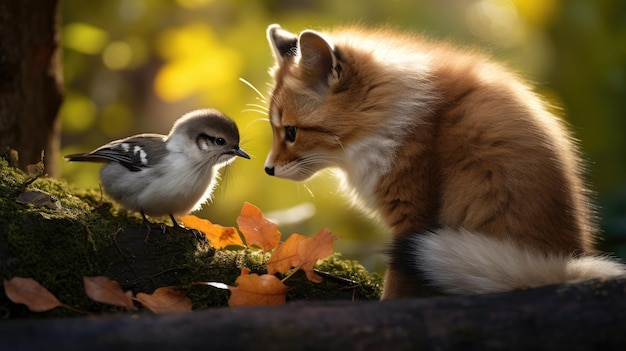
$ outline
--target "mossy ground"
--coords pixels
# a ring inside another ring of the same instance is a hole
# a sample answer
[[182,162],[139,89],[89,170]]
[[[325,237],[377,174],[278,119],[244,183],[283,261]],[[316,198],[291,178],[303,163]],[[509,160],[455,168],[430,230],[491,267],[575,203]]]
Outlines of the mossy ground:
[[[192,285],[192,282],[212,281],[233,284],[242,267],[250,268],[253,273],[265,273],[265,262],[269,257],[260,251],[251,249],[231,250],[214,250],[207,242],[190,231],[179,228],[151,226],[149,231],[138,214],[127,212],[113,203],[97,189],[78,189],[63,182],[48,178],[33,179],[22,172],[9,167],[6,161],[0,158],[0,273],[5,280],[17,276],[33,278],[49,290],[63,303],[88,312],[122,312],[116,308],[94,302],[84,294],[82,280],[84,276],[106,275],[119,282],[123,289],[149,293],[160,286],[175,285],[182,286],[196,310],[227,305],[228,292],[205,286]],[[296,274],[285,283],[292,287],[287,300],[317,299],[326,300],[343,298],[366,299],[378,299],[381,291],[381,277],[368,272],[358,263],[341,259],[338,253],[318,263],[318,270],[329,273],[321,284],[310,283],[301,274]],[[77,313],[58,308],[46,313],[31,314],[25,306],[11,303],[1,289],[0,294],[0,318],[38,317],[75,315]],[[24,200],[22,194],[44,197],[35,201]]]

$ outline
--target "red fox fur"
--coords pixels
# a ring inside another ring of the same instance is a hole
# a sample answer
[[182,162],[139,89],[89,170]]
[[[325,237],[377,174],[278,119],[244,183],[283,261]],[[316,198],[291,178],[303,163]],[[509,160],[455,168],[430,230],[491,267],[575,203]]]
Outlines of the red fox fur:
[[265,165],[267,174],[298,181],[307,179],[323,168],[335,167],[344,172],[344,185],[354,203],[377,216],[393,235],[383,298],[396,298],[444,294],[465,294],[503,291],[585,278],[618,276],[626,272],[624,266],[606,257],[597,255],[594,249],[596,230],[589,198],[581,177],[581,163],[574,144],[560,120],[549,112],[542,101],[517,77],[479,54],[382,29],[370,31],[354,27],[321,34],[308,29],[297,36],[271,24],[267,32],[276,62],[271,72],[275,81],[269,111],[274,140]]

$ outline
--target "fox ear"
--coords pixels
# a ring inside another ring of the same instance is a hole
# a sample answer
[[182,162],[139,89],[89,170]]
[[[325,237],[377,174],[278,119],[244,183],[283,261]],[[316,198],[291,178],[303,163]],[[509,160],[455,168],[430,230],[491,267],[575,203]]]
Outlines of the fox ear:
[[267,38],[272,48],[275,59],[277,63],[281,64],[287,57],[296,55],[298,38],[296,35],[284,30],[277,24],[273,24],[267,27]]
[[331,78],[328,76],[332,73],[332,78],[338,78],[341,71],[338,65],[337,57],[332,43],[316,32],[310,30],[306,30],[301,33],[299,38],[300,62],[299,64],[316,78],[325,80]]

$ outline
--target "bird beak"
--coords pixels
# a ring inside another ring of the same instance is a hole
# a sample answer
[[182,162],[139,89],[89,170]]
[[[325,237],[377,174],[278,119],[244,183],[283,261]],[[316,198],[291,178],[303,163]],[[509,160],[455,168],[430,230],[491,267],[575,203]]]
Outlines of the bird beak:
[[250,159],[250,156],[243,150],[239,148],[237,148],[233,150],[233,154],[237,156],[244,157],[242,158]]

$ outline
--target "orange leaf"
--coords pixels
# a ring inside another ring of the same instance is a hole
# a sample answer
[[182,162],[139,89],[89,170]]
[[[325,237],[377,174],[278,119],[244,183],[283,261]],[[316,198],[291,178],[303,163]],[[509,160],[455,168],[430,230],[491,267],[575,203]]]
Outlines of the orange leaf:
[[4,287],[7,297],[14,303],[25,304],[31,312],[44,312],[59,307],[64,306],[53,294],[32,278],[15,277],[10,280],[4,279]]
[[242,270],[242,274],[235,280],[236,287],[229,287],[231,294],[229,301],[229,306],[233,307],[238,306],[249,306],[272,305],[284,304],[286,300],[286,294],[289,288],[282,283],[277,277],[273,275],[265,274],[260,276],[256,274],[249,274],[249,270]]
[[230,245],[245,246],[236,228],[232,227],[224,227],[193,215],[182,216],[181,219],[185,226],[189,228],[193,228],[198,230],[205,234],[206,238],[210,241],[212,246],[218,249],[221,249]]
[[286,241],[280,244],[274,251],[266,264],[268,273],[272,275],[278,272],[279,273],[283,274],[293,267],[298,265],[300,259],[297,254],[298,246],[302,241],[307,240],[306,236],[294,233],[289,236]]
[[240,216],[236,219],[240,230],[244,235],[248,245],[256,245],[264,251],[268,251],[278,246],[281,235],[277,228],[277,224],[265,218],[265,217],[259,208],[245,201],[240,214]]
[[123,307],[129,310],[137,310],[133,303],[132,295],[131,291],[124,292],[116,281],[110,280],[109,278],[102,276],[95,277],[83,277],[84,287],[86,293],[88,297],[95,301],[112,305]]
[[298,259],[294,264],[303,270],[304,270],[308,279],[313,282],[318,283],[322,281],[322,278],[313,271],[315,265],[318,260],[327,257],[333,253],[333,246],[335,238],[328,228],[323,228],[314,236],[302,241],[298,244],[297,253]]
[[192,307],[192,302],[179,287],[173,286],[157,288],[152,294],[140,293],[136,294],[136,300],[140,302],[145,307],[154,313],[158,314],[176,312],[184,312],[191,311]]

